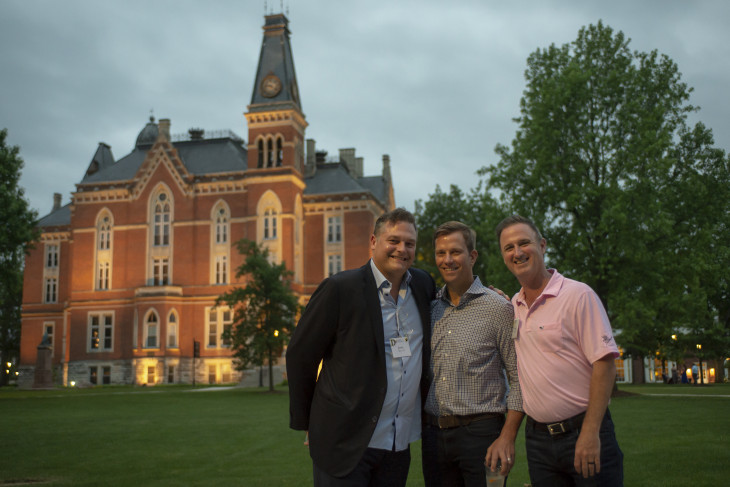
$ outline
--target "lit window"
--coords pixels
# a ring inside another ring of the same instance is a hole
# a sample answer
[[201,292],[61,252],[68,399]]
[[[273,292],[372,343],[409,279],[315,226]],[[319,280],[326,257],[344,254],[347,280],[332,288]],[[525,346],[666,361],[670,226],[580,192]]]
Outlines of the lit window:
[[110,313],[93,313],[89,315],[89,349],[93,351],[112,350],[113,340],[113,315]]

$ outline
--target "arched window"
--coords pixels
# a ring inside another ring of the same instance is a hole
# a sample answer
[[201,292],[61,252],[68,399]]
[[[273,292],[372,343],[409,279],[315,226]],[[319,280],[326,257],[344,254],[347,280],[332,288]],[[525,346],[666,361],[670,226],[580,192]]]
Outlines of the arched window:
[[165,246],[169,245],[170,235],[170,206],[167,195],[167,194],[163,192],[158,195],[154,205],[154,246]]
[[276,166],[278,167],[282,166],[283,156],[283,144],[282,139],[281,137],[277,137],[276,142]]
[[225,208],[221,208],[217,211],[216,220],[216,244],[223,244],[228,242],[228,216],[227,212]]
[[272,208],[267,208],[264,213],[264,239],[277,239],[277,214],[276,210]]
[[273,167],[274,165],[274,152],[273,141],[270,137],[267,142],[267,167]]
[[173,311],[171,311],[168,317],[167,326],[167,348],[178,348],[178,321],[176,313]]
[[100,220],[98,226],[98,250],[109,250],[111,241],[111,220],[109,216],[105,214]]
[[157,315],[154,311],[150,311],[147,316],[145,323],[145,348],[158,348],[159,319]]
[[265,153],[263,140],[259,139],[258,144],[258,162],[257,167],[259,168],[263,168],[264,166],[264,153]]

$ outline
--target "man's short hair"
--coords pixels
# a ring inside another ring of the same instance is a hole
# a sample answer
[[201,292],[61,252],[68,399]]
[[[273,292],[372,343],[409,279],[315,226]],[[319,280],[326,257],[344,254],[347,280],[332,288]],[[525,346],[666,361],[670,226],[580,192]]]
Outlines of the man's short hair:
[[525,217],[523,217],[517,214],[514,214],[504,219],[497,225],[496,230],[497,242],[499,246],[502,231],[506,228],[513,225],[522,223],[530,227],[533,231],[537,237],[538,242],[543,239],[541,233],[533,221]]
[[450,221],[442,224],[434,231],[433,238],[433,244],[435,249],[436,239],[441,236],[448,235],[452,233],[459,232],[462,234],[468,251],[470,253],[475,249],[476,243],[476,232],[464,223],[457,221]]
[[394,225],[400,222],[404,222],[412,224],[416,230],[415,218],[412,213],[403,208],[397,208],[382,215],[376,220],[373,233],[377,237],[385,224],[389,224]]

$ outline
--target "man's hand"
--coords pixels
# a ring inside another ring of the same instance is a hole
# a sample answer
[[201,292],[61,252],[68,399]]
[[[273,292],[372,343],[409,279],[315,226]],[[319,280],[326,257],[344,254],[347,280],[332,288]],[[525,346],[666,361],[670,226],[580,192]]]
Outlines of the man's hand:
[[600,472],[600,439],[597,433],[592,434],[582,430],[576,443],[575,452],[574,466],[577,472],[581,474],[585,478],[593,476]]
[[506,476],[511,469],[514,463],[515,454],[514,441],[511,441],[500,434],[500,437],[492,443],[488,449],[485,459],[485,466],[492,471],[496,471],[499,462],[501,464],[501,468],[500,473]]

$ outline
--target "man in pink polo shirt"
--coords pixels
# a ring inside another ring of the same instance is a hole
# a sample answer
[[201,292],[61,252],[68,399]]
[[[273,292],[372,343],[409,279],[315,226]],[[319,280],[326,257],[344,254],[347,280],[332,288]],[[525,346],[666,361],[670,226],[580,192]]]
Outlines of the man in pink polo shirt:
[[608,405],[616,373],[614,358],[619,354],[604,307],[595,292],[586,284],[566,278],[554,269],[547,269],[543,260],[547,243],[531,220],[514,214],[497,225],[496,232],[504,262],[522,285],[522,290],[512,298],[515,314],[513,331],[524,410],[528,416],[525,431],[528,466],[533,487],[552,486],[623,486],[623,455],[616,440]]

